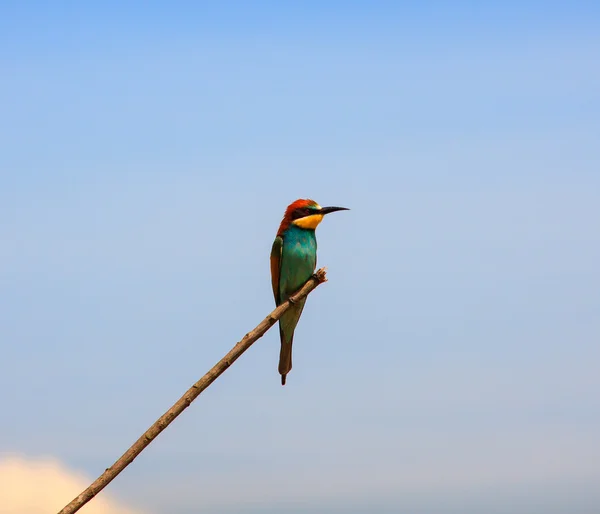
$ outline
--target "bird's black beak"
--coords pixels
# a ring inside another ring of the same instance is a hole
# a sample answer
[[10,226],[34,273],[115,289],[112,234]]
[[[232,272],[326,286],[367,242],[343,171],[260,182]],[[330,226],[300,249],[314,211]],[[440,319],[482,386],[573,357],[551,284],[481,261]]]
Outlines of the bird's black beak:
[[318,213],[323,215],[338,211],[346,210],[350,210],[347,208],[330,206],[332,207],[324,207],[317,212],[320,212]]

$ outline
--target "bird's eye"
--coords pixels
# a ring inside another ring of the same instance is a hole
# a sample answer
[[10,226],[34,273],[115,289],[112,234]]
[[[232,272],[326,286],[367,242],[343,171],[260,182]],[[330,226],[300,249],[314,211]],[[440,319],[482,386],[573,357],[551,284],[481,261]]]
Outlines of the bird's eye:
[[294,219],[298,219],[306,216],[310,214],[310,212],[308,208],[297,208],[293,213],[292,218]]

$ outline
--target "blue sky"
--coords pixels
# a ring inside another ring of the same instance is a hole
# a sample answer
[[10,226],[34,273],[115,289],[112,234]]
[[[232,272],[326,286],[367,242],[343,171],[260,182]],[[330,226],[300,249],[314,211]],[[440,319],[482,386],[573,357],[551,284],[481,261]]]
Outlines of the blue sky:
[[270,331],[137,459],[105,492],[143,513],[240,512],[411,512],[585,513],[599,510],[600,414],[600,295],[600,145],[600,9],[591,2],[418,3],[366,2],[217,4],[106,2],[75,5],[6,2],[0,8],[0,177],[0,341],[0,399],[4,409],[0,453],[34,459],[49,456],[74,472],[94,478],[273,307],[268,267],[269,249],[286,205],[300,196],[352,209],[327,218],[317,231],[320,264],[329,267],[329,281],[310,296],[295,338],[294,368],[284,389],[279,384],[277,330]]

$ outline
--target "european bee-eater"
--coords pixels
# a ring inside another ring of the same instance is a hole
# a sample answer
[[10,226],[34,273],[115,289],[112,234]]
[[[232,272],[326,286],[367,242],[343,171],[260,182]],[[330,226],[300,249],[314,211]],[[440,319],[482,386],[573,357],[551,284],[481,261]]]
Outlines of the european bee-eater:
[[[270,260],[272,284],[276,305],[280,305],[301,288],[315,271],[317,258],[317,243],[315,235],[315,230],[326,214],[349,209],[341,207],[322,207],[314,201],[309,199],[298,199],[287,207],[272,247]],[[286,376],[292,368],[292,347],[294,331],[301,315],[306,299],[306,297],[290,307],[279,321],[281,348],[280,352],[279,369],[282,385],[286,384]]]

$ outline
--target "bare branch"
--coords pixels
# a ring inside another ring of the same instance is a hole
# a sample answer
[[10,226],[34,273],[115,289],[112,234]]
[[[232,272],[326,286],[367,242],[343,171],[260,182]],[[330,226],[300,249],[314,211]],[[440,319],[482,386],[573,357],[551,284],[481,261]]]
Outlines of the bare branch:
[[290,307],[291,303],[298,301],[305,297],[319,285],[327,280],[325,268],[321,268],[313,275],[301,289],[286,302],[279,306],[273,311],[253,330],[249,332],[211,369],[199,380],[132,445],[112,466],[108,468],[86,489],[61,510],[58,514],[72,514],[76,512],[103,489],[137,457],[142,451],[214,381],[254,343],[270,329]]

